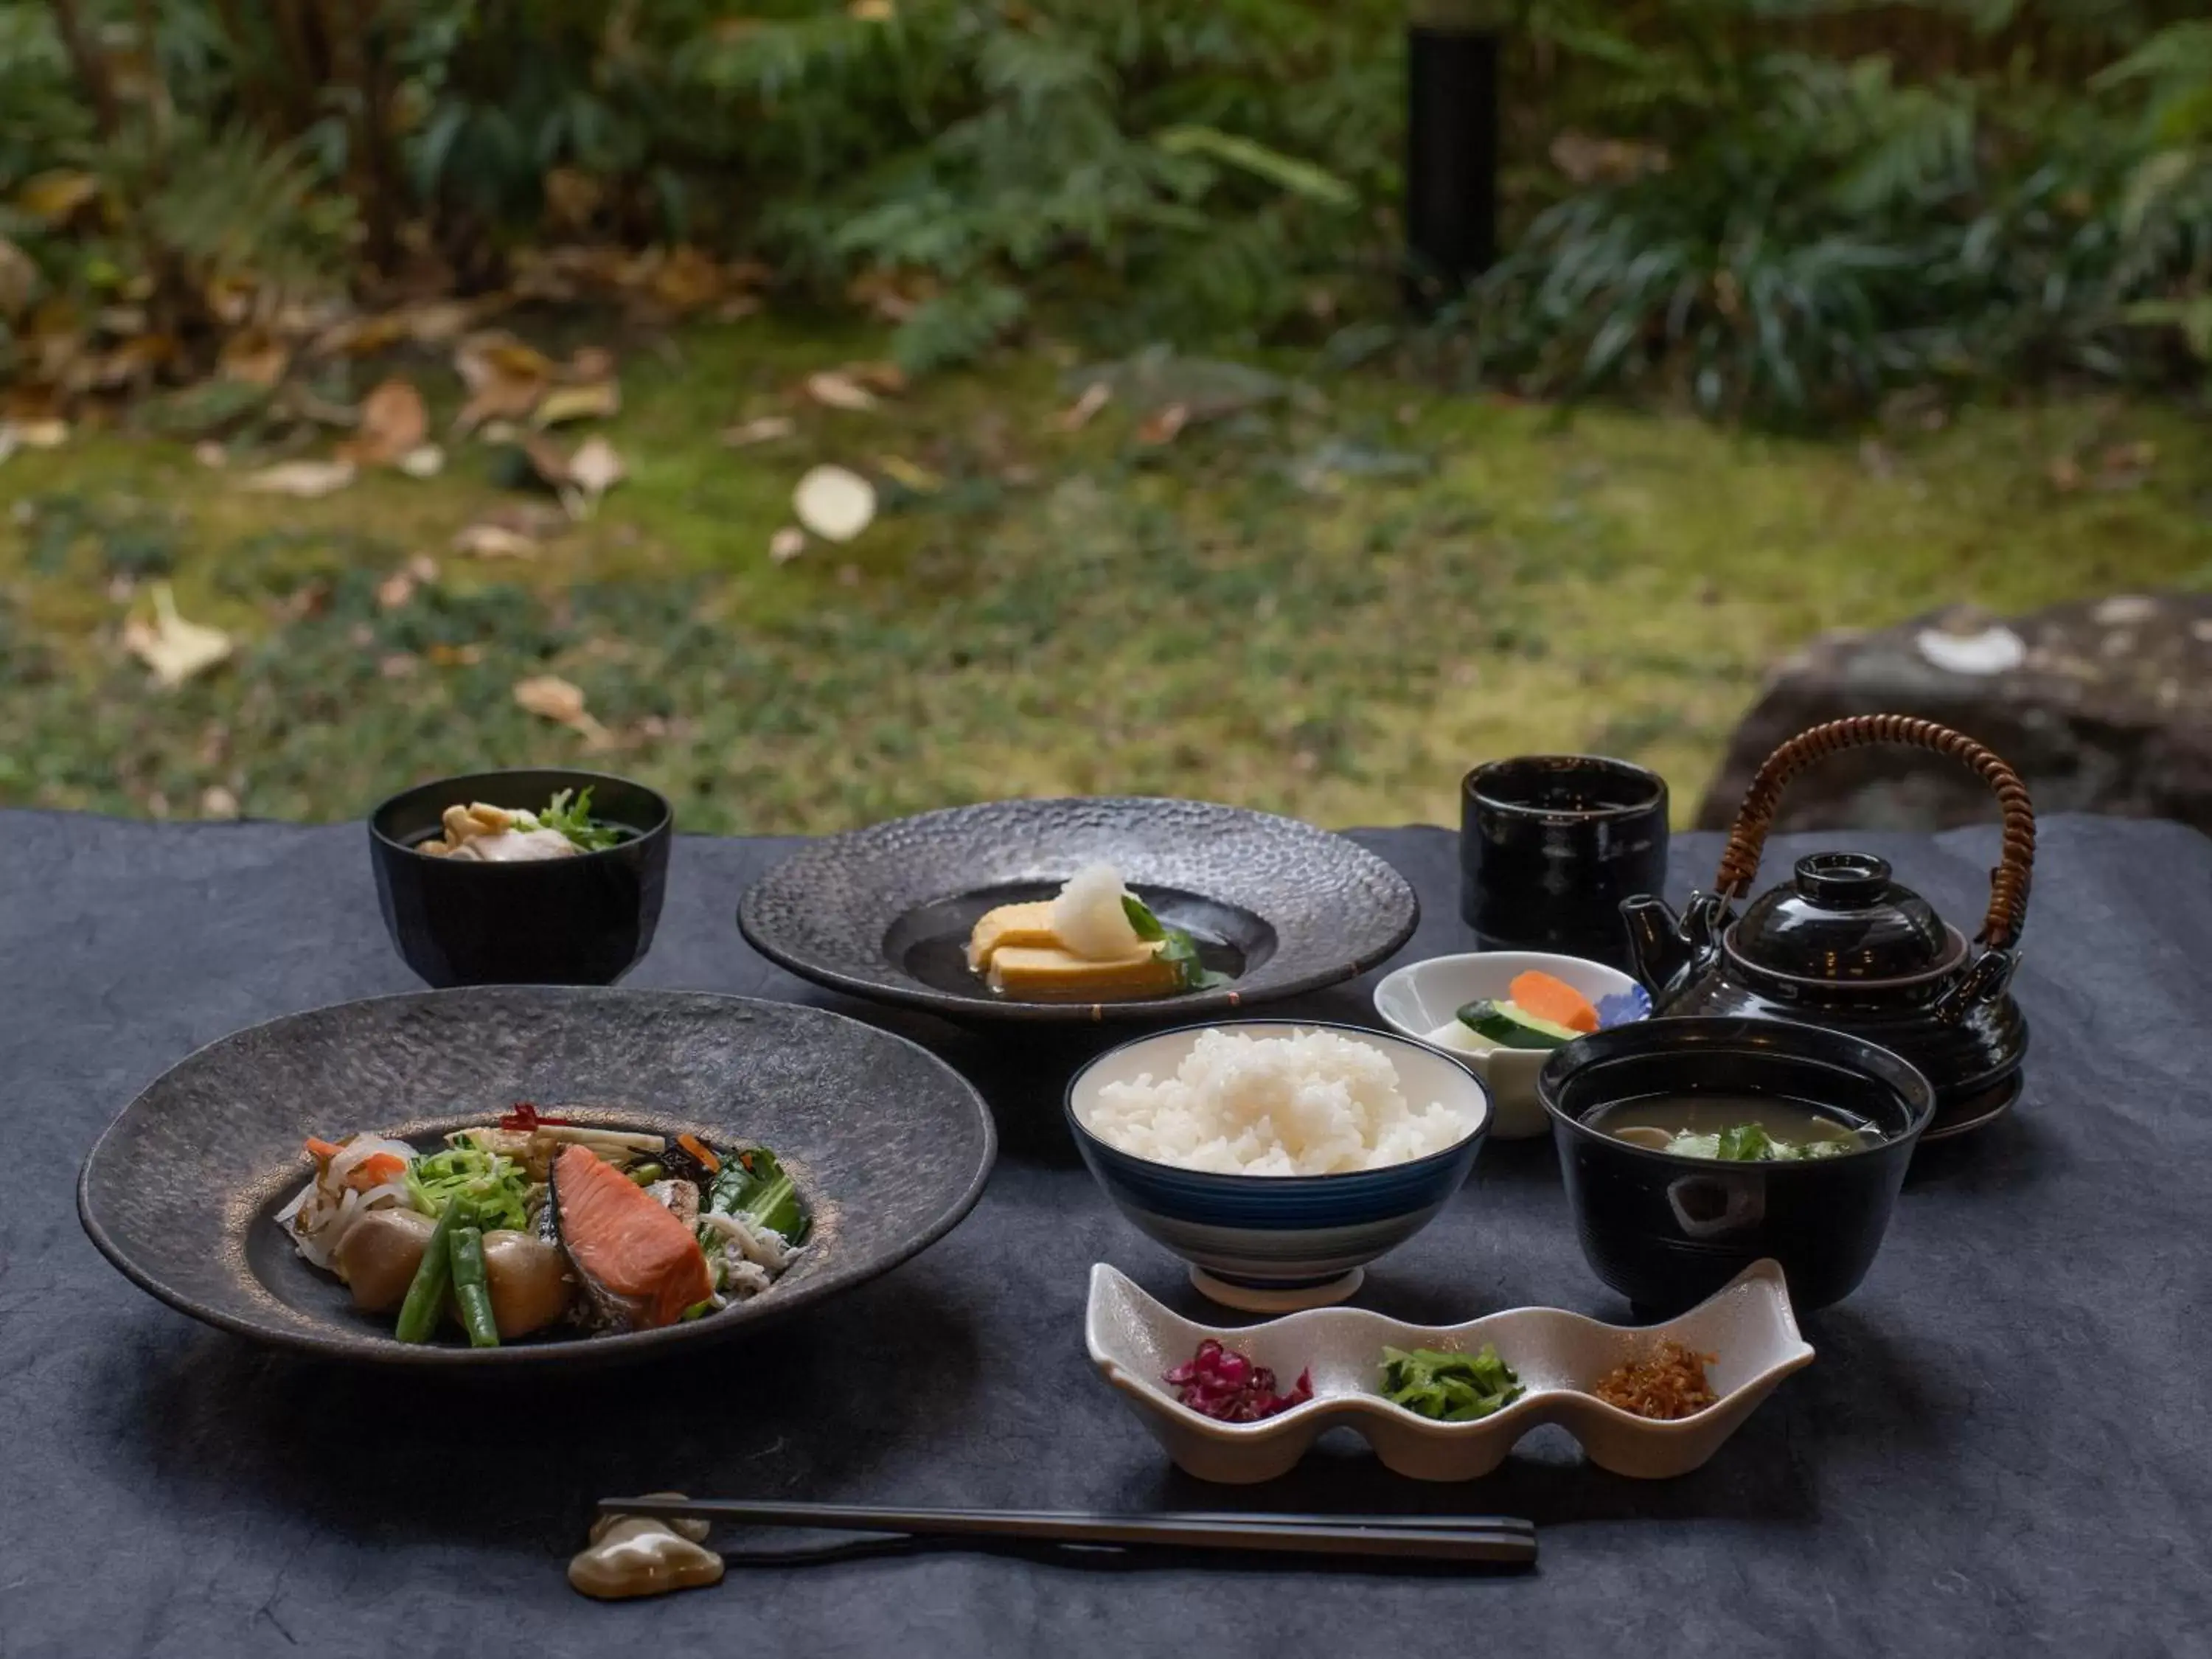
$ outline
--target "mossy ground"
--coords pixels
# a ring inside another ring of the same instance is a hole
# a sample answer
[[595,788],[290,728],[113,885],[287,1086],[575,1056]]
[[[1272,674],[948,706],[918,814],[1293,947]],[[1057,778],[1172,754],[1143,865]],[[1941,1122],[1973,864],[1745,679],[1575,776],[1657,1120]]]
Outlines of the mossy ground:
[[[1474,758],[1530,749],[1600,748],[1667,772],[1686,816],[1767,667],[1819,630],[1880,624],[1955,600],[2009,611],[2100,591],[2212,581],[2212,429],[2172,410],[2098,399],[1977,410],[1909,437],[1804,444],[1612,410],[1556,411],[1346,377],[1148,446],[1120,403],[1076,433],[1054,425],[1068,393],[1048,353],[931,383],[866,413],[794,404],[803,373],[872,352],[866,337],[761,319],[681,333],[625,359],[623,413],[603,426],[631,471],[598,514],[527,561],[485,561],[447,551],[453,532],[503,500],[480,449],[462,445],[435,481],[380,473],[314,502],[251,495],[176,442],[109,432],[0,467],[0,631],[9,714],[0,728],[0,802],[196,816],[216,787],[253,816],[337,819],[415,778],[490,765],[572,761],[635,774],[670,792],[687,827],[728,831],[825,830],[902,811],[1011,793],[1126,792],[1204,795],[1340,824],[1452,817],[1457,775]],[[889,455],[939,474],[943,489],[902,501],[858,542],[775,565],[766,552],[799,473],[819,460],[869,468]],[[184,612],[240,635],[234,660],[174,691],[157,690],[116,641],[132,583],[167,573]],[[539,672],[574,681],[610,735],[604,748],[516,707],[514,684]],[[780,410],[799,416],[791,438],[732,452],[717,436],[732,422]],[[2144,482],[2095,488],[2095,454],[2146,441],[2157,455]],[[387,606],[376,587],[419,552],[438,560],[438,579]],[[450,374],[427,362],[412,368],[443,419],[458,395]],[[2081,453],[2089,487],[2056,488],[2050,460]]]

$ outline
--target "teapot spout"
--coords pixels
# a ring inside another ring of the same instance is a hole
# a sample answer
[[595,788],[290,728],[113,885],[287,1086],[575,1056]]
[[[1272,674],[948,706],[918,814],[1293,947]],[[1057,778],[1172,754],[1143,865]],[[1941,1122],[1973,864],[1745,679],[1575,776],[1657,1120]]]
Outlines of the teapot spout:
[[1655,1007],[1662,1006],[1678,991],[1686,987],[1697,964],[1697,953],[1683,921],[1656,895],[1642,895],[1622,900],[1620,908],[1628,936],[1632,970],[1653,998]]

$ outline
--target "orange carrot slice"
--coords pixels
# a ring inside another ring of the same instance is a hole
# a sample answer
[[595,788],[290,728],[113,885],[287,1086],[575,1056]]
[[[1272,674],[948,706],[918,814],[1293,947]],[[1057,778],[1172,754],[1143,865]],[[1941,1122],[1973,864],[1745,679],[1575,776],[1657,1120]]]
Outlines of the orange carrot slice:
[[407,1169],[407,1161],[396,1154],[377,1152],[362,1159],[348,1172],[344,1184],[356,1190],[368,1191],[403,1173]]
[[692,1134],[687,1133],[678,1135],[678,1145],[701,1164],[710,1175],[719,1173],[721,1161],[705,1143]]
[[327,1159],[336,1157],[343,1148],[339,1145],[310,1136],[305,1142],[305,1149],[318,1158]]
[[1542,971],[1530,970],[1516,976],[1510,983],[1510,996],[1515,1005],[1534,1017],[1580,1032],[1595,1032],[1598,1028],[1598,1018],[1594,1006],[1571,986]]

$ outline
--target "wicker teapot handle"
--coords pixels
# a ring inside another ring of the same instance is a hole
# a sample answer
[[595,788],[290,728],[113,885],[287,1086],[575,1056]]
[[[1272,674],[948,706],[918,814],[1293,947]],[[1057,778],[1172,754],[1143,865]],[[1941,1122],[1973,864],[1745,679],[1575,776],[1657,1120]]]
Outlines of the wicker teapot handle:
[[2009,949],[2017,940],[2023,925],[2030,886],[2035,837],[2033,811],[2028,792],[2016,771],[1992,751],[1962,733],[1932,721],[1899,715],[1874,714],[1843,718],[1811,728],[1780,745],[1763,763],[1746,794],[1720,863],[1716,886],[1730,902],[1741,899],[1757,877],[1764,847],[1784,787],[1790,779],[1826,756],[1852,748],[1889,743],[1919,748],[1953,758],[1976,772],[1997,796],[2002,812],[2002,864],[1992,872],[1989,907],[1978,940],[1994,950]]

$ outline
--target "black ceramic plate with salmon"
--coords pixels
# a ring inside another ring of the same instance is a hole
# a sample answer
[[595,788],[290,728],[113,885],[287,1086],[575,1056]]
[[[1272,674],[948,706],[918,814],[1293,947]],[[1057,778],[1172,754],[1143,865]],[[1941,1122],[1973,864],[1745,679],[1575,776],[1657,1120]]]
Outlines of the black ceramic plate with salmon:
[[[951,1230],[978,1199],[995,1153],[995,1133],[981,1097],[951,1067],[913,1042],[825,1011],[698,993],[556,987],[484,987],[371,999],[286,1017],[222,1037],[173,1066],[131,1103],[94,1146],[78,1180],[79,1215],[94,1243],[128,1278],[180,1311],[236,1334],[325,1357],[442,1369],[568,1367],[659,1356],[713,1341],[805,1308],[894,1267]],[[635,1333],[480,1348],[397,1341],[389,1319],[356,1311],[344,1286],[301,1258],[275,1215],[312,1174],[305,1139],[368,1129],[424,1146],[447,1130],[493,1118],[519,1099],[556,1103],[573,1121],[774,1148],[797,1184],[812,1223],[805,1249],[768,1291],[705,1319]]]

